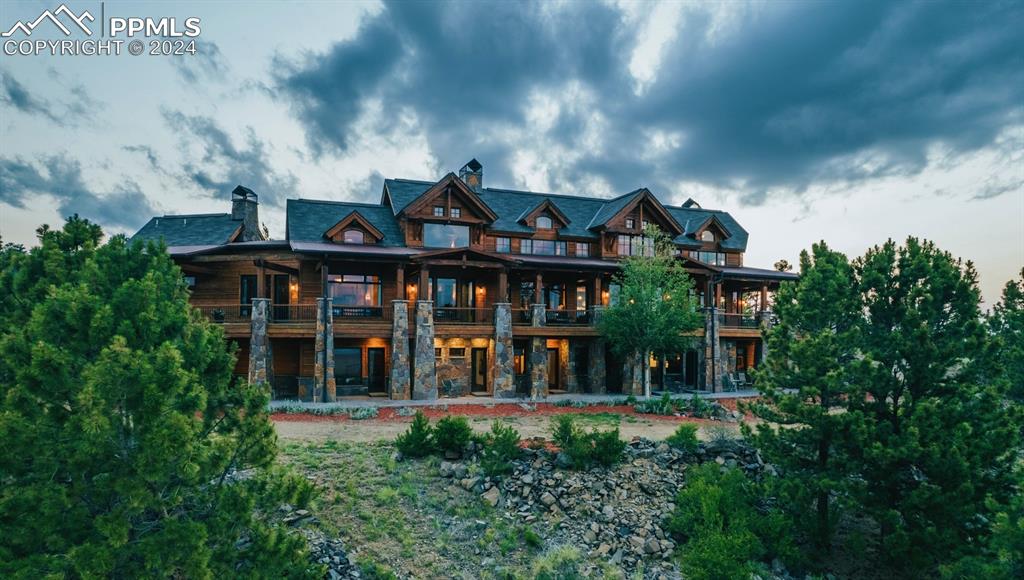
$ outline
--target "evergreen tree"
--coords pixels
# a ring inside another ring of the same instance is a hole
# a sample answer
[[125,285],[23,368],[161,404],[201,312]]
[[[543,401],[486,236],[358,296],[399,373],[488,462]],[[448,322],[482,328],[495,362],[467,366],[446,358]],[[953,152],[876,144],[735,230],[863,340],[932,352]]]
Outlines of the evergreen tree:
[[[834,412],[844,405],[850,389],[849,367],[857,355],[857,330],[860,314],[860,299],[854,283],[853,269],[844,255],[831,250],[822,241],[800,255],[800,281],[783,285],[777,292],[774,309],[779,321],[765,336],[771,356],[757,373],[757,385],[762,394],[761,401],[748,407],[763,421],[754,434],[744,425],[744,430],[753,442],[782,473],[780,491],[797,522],[803,522],[821,557],[829,551],[836,514],[836,496],[846,488],[850,474],[849,463],[842,445],[855,414]],[[815,516],[810,518],[802,515],[813,509]]]
[[988,320],[990,329],[994,339],[993,366],[998,376],[1007,383],[1008,394],[1019,404],[1024,404],[1024,269],[1021,269],[1021,280],[1011,280],[1005,285],[1000,302],[995,305]]
[[310,495],[309,483],[273,467],[277,441],[267,413],[267,393],[261,385],[235,384],[232,377],[234,360],[220,329],[204,321],[189,305],[183,277],[160,244],[130,244],[119,236],[100,246],[101,229],[75,216],[60,231],[39,228],[40,246],[29,251],[9,245],[0,250],[0,290],[6,298],[0,307],[0,439],[6,444],[0,463],[0,577],[74,576],[207,578],[304,576],[311,574],[302,539],[264,517],[284,502],[303,503]]
[[[686,334],[702,328],[703,316],[694,296],[692,280],[676,255],[676,247],[667,234],[650,225],[644,232],[648,250],[644,255],[627,257],[621,264],[621,271],[613,281],[621,287],[618,301],[608,307],[599,323],[600,332],[607,338],[614,351],[625,358],[639,361],[646,369],[651,353],[662,355],[681,352],[689,346],[693,339]],[[645,370],[643,376],[644,396],[650,396],[650,374]]]
[[854,263],[865,311],[858,338],[861,358],[854,366],[856,392],[850,395],[846,412],[863,415],[848,451],[857,460],[864,485],[859,500],[880,527],[881,549],[890,562],[921,572],[978,549],[978,541],[986,535],[993,505],[1003,505],[1013,490],[1011,471],[1018,447],[1016,413],[1004,403],[1000,390],[982,383],[986,333],[981,320],[976,274],[971,263],[963,263],[929,243],[910,238],[902,248],[891,242],[872,249]]

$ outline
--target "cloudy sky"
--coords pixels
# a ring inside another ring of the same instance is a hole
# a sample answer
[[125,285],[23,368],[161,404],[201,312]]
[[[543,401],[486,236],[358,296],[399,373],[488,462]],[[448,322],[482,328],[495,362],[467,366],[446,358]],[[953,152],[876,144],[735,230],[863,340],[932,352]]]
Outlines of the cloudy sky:
[[[607,198],[645,185],[673,204],[692,196],[704,206],[727,209],[751,232],[746,264],[768,267],[821,239],[854,256],[888,238],[925,237],[976,263],[987,302],[1024,264],[1024,6],[1019,2],[803,2],[629,3],[625,2],[467,3],[138,3],[107,1],[106,16],[201,17],[196,56],[0,56],[0,232],[4,240],[32,244],[36,227],[77,212],[104,225],[108,232],[134,232],[153,214],[226,212],[231,188],[242,183],[260,194],[262,218],[275,236],[283,236],[284,199],[297,197],[377,202],[384,177],[436,179],[476,156],[484,165],[486,185]],[[0,29],[33,18],[60,2],[0,2]],[[73,10],[100,14],[100,2],[67,2]],[[64,36],[39,27],[32,39]]]

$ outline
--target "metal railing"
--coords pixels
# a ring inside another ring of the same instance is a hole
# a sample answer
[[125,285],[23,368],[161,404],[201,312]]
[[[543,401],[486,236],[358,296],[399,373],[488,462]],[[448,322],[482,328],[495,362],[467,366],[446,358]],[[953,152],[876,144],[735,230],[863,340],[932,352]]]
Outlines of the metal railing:
[[391,313],[391,309],[378,306],[345,306],[336,304],[332,306],[332,316],[335,321],[342,320],[356,322],[362,320],[370,321],[379,320],[389,320],[392,318]]
[[317,305],[315,304],[274,304],[270,306],[270,318],[272,322],[311,322],[316,320],[317,310]]
[[228,305],[198,305],[194,307],[211,321],[215,323],[238,323],[243,322],[248,323],[251,318],[252,306],[249,304],[230,304]]
[[512,322],[513,326],[528,326],[532,325],[532,314],[530,309],[521,309],[512,309]]
[[592,325],[594,319],[592,310],[566,309],[550,309],[545,311],[545,319],[547,325]]
[[759,328],[760,324],[760,316],[735,313],[720,313],[720,319],[722,327],[735,328]]
[[463,307],[438,307],[434,308],[434,323],[475,324],[492,324],[494,320],[494,307],[483,308]]

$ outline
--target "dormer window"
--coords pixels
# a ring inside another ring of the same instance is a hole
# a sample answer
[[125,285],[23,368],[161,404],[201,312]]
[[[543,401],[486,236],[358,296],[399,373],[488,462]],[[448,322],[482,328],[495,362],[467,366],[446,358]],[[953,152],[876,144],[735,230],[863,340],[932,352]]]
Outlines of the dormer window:
[[364,234],[361,230],[351,229],[344,231],[343,236],[343,243],[350,244],[364,244]]
[[445,208],[442,206],[434,206],[433,209],[433,216],[438,217],[444,217],[445,215]]
[[631,218],[627,218],[625,221],[625,225],[626,229],[634,229],[635,227],[635,220]]
[[646,220],[643,220],[642,224],[642,228],[645,230],[650,226],[650,222]]
[[454,218],[461,218],[461,209],[459,208],[452,208],[451,211],[451,217]]
[[713,232],[709,230],[706,230],[701,233],[701,242],[715,242],[715,236]]
[[552,229],[552,221],[550,217],[546,216],[539,216],[536,220],[536,227],[539,229]]

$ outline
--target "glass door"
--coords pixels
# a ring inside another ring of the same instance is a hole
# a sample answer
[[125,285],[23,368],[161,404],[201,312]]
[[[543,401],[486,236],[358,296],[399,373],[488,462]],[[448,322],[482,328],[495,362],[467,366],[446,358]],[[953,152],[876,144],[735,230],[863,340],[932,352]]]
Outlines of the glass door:
[[286,274],[275,274],[273,278],[273,320],[280,321],[288,320],[289,316],[289,276]]
[[385,387],[385,348],[367,348],[367,357],[368,389],[370,394],[384,394],[386,390]]
[[487,393],[486,379],[487,375],[487,348],[473,348],[472,353],[471,366],[472,386],[471,390],[475,393]]

